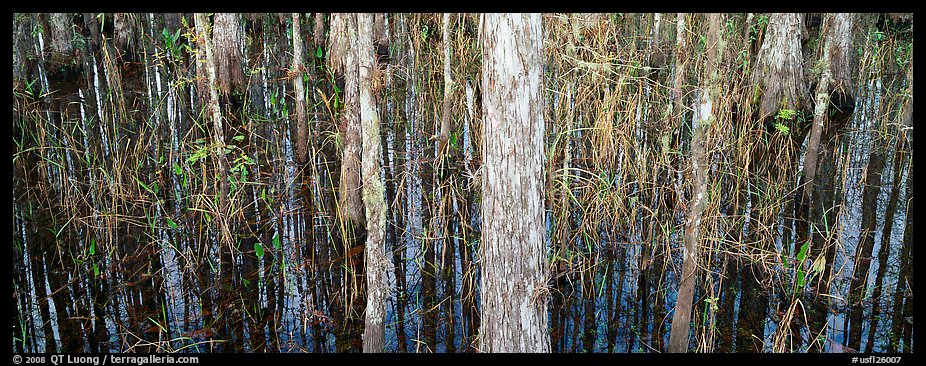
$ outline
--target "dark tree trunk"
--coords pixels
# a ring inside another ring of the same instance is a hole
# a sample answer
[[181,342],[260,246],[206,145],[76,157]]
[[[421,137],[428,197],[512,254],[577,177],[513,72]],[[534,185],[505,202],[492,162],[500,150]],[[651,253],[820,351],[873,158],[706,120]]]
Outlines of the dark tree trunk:
[[859,241],[855,255],[855,264],[847,301],[850,308],[849,320],[850,324],[848,347],[859,351],[862,336],[863,302],[867,287],[871,256],[873,251],[877,221],[877,202],[880,194],[881,178],[884,165],[885,155],[881,147],[876,146],[874,151],[870,154],[862,197],[862,218]]
[[892,168],[890,171],[893,175],[889,199],[885,211],[878,255],[878,268],[872,291],[872,307],[868,322],[870,325],[867,341],[864,352],[871,353],[874,346],[878,323],[880,319],[881,312],[882,292],[884,284],[884,279],[888,265],[888,260],[890,252],[893,223],[899,200],[902,177],[906,158],[903,151],[903,145],[902,140],[898,140],[896,152],[894,152]]

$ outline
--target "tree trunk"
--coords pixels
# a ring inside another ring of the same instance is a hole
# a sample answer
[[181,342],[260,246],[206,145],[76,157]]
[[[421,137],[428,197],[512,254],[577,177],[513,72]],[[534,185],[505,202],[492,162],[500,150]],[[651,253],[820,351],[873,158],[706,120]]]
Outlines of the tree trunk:
[[452,102],[450,96],[453,89],[451,74],[450,59],[451,55],[450,40],[450,13],[444,13],[442,16],[442,44],[443,58],[442,62],[443,66],[443,78],[444,84],[441,123],[439,137],[439,145],[438,152],[442,157],[445,153],[449,136],[451,117],[450,113]]
[[794,13],[774,13],[769,15],[768,22],[763,42],[757,57],[756,67],[752,74],[752,82],[763,89],[759,111],[759,120],[775,116],[782,109],[801,110],[805,107],[808,93],[803,73],[801,45],[801,31],[803,15]]
[[295,143],[295,153],[297,162],[301,164],[305,163],[307,158],[308,138],[308,122],[306,113],[305,90],[305,86],[303,76],[306,72],[303,62],[303,42],[300,23],[300,13],[293,13],[292,18],[293,60],[291,70],[293,80],[295,97],[296,117],[295,122],[297,135]]
[[854,14],[841,13],[825,15],[823,40],[824,44],[821,62],[822,72],[816,89],[813,122],[804,163],[802,177],[804,181],[803,196],[805,200],[810,198],[816,171],[820,140],[830,103],[830,94],[835,92],[846,95],[850,89],[849,64],[848,58],[850,54]]
[[344,150],[342,156],[339,196],[339,215],[344,225],[350,228],[347,232],[359,233],[362,229],[365,221],[361,193],[361,161],[360,157],[361,145],[361,133],[359,104],[359,68],[355,66],[357,62],[357,57],[354,51],[354,41],[357,36],[356,18],[352,15],[342,14],[333,14],[329,43],[329,61],[333,63],[333,69],[344,74],[345,79],[344,96],[344,108],[341,121]]
[[483,57],[482,83],[484,112],[483,127],[484,174],[482,183],[483,221],[481,246],[482,276],[482,319],[480,331],[480,352],[550,352],[547,305],[550,293],[547,287],[547,266],[545,258],[543,191],[544,130],[543,113],[542,61],[543,55],[541,16],[537,14],[484,14],[482,20],[481,36]]
[[50,61],[56,66],[62,64],[68,63],[71,59],[73,52],[73,46],[72,44],[73,34],[71,26],[72,24],[69,13],[52,13],[46,16],[50,37],[49,44],[51,52],[50,57]]
[[382,151],[380,132],[380,120],[372,89],[375,68],[377,68],[373,45],[373,14],[358,14],[358,41],[353,49],[358,55],[360,83],[360,120],[363,133],[362,152],[363,199],[365,207],[367,238],[365,248],[365,267],[367,290],[367,301],[364,320],[363,352],[383,352],[385,345],[385,305],[390,295],[387,280],[388,273],[391,269],[391,263],[387,257],[384,238],[385,220],[385,209],[384,185],[380,175],[381,167],[379,161]]
[[214,18],[214,25],[213,34],[215,47],[213,52],[216,78],[215,84],[223,95],[227,96],[230,92],[238,90],[243,83],[243,69],[241,63],[241,51],[239,47],[243,44],[243,39],[240,26],[240,17],[238,13],[215,13]]
[[340,124],[344,148],[342,155],[338,202],[338,214],[341,230],[344,258],[347,271],[343,280],[347,296],[343,299],[345,307],[344,329],[339,332],[338,351],[359,350],[362,346],[362,339],[357,345],[359,325],[355,315],[364,313],[361,283],[363,266],[349,252],[364,243],[365,229],[365,215],[361,191],[361,159],[360,154],[362,150],[359,95],[360,91],[360,69],[357,65],[358,59],[358,31],[356,14],[332,14],[329,36],[329,61],[334,71],[344,75],[344,110],[342,111]]
[[707,190],[708,152],[705,145],[706,136],[714,118],[713,105],[715,99],[719,104],[720,92],[720,77],[718,64],[721,60],[723,51],[722,28],[722,14],[709,14],[708,18],[707,57],[703,79],[705,84],[702,88],[699,108],[695,110],[692,128],[691,154],[692,200],[686,222],[685,245],[683,252],[683,265],[676,306],[674,311],[668,351],[675,353],[687,353],[693,296],[696,282],[699,253],[699,240],[702,216],[707,198]]
[[213,55],[213,46],[210,34],[208,21],[204,13],[195,13],[194,18],[195,26],[201,42],[199,46],[204,52],[205,59],[199,60],[197,70],[202,69],[207,83],[204,89],[199,89],[203,92],[208,89],[208,109],[213,122],[213,137],[218,168],[216,174],[220,183],[219,198],[219,213],[216,218],[217,226],[222,243],[229,246],[229,251],[234,243],[230,230],[227,226],[225,217],[229,190],[227,177],[228,173],[228,163],[225,154],[225,136],[222,113],[219,104],[219,97],[216,88],[218,78]]

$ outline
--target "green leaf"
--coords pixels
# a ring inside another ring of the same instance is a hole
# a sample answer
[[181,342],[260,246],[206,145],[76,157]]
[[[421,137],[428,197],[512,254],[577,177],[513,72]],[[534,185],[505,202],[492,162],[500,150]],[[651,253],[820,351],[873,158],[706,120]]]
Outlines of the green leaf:
[[178,164],[174,163],[173,164],[173,169],[176,175],[181,175],[183,174],[183,170],[182,169]]
[[776,122],[774,125],[775,128],[781,133],[785,135],[787,135],[791,132],[790,131],[789,127],[788,127],[783,124]]
[[95,254],[95,239],[92,238],[91,241],[90,247],[89,249],[89,253],[91,256]]
[[240,141],[239,142],[243,140],[244,138],[244,136],[242,135],[237,135],[232,138],[232,139],[236,141]]
[[804,287],[805,283],[805,275],[803,271],[798,271],[797,276],[797,285],[799,288]]
[[455,133],[453,134],[451,134],[450,142],[452,147],[456,147],[457,145],[457,134]]
[[93,268],[93,272],[95,277],[99,277],[99,269],[97,264],[95,263],[93,263],[92,268]]
[[797,114],[796,110],[785,109],[781,109],[778,114],[776,118],[789,120],[791,119]]
[[140,186],[149,193],[156,194],[156,189],[153,189],[149,186],[140,181],[137,177],[133,177]]
[[317,58],[322,58],[323,52],[320,46],[317,46],[317,48],[315,54]]
[[279,235],[277,234],[276,233],[272,239],[272,244],[274,248],[278,250],[281,249],[281,245]]
[[797,254],[797,259],[799,262],[803,262],[805,260],[809,247],[810,242],[808,241],[803,244],[798,255]]
[[166,218],[167,223],[169,227],[173,229],[177,229],[178,225],[172,220],[170,218]]
[[258,258],[263,258],[264,254],[265,254],[263,246],[261,243],[256,243],[254,244],[255,254],[256,254]]

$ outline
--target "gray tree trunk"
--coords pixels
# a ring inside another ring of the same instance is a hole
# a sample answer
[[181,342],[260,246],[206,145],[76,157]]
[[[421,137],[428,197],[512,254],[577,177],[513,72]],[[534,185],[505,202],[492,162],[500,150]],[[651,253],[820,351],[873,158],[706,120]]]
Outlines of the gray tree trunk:
[[220,108],[217,87],[217,73],[215,64],[212,39],[208,20],[204,13],[195,13],[194,22],[202,44],[198,45],[204,52],[205,58],[197,60],[197,69],[202,71],[206,77],[206,87],[199,89],[204,92],[208,89],[208,110],[213,121],[213,135],[217,165],[218,165],[216,174],[220,185],[218,214],[216,220],[222,244],[233,245],[232,235],[227,225],[227,215],[226,211],[229,190],[227,176],[228,164],[225,152],[224,130],[222,113]]
[[[809,199],[812,191],[819,151],[820,140],[826,118],[826,113],[830,103],[830,95],[835,85],[841,89],[848,83],[848,54],[852,31],[853,14],[827,14],[824,24],[826,31],[824,35],[824,47],[821,62],[822,71],[815,93],[815,104],[813,122],[803,168],[804,188],[803,199]],[[836,69],[838,76],[833,75],[833,65],[834,61],[838,65]]]
[[70,13],[52,13],[47,16],[48,24],[50,28],[48,32],[50,35],[49,47],[51,50],[51,60],[55,63],[65,63],[71,60],[68,58],[71,57],[73,52],[72,40],[73,34],[71,26]]
[[332,14],[329,36],[329,61],[336,72],[342,72],[345,78],[344,97],[344,110],[341,117],[343,146],[339,196],[339,214],[345,224],[350,225],[354,231],[361,228],[365,221],[360,190],[361,182],[360,178],[361,162],[360,158],[361,140],[359,105],[359,69],[357,65],[356,54],[353,49],[353,40],[357,39],[357,27],[356,18],[349,14]]
[[723,22],[721,14],[708,14],[707,55],[699,106],[695,111],[692,128],[691,157],[692,200],[686,221],[685,244],[683,251],[683,265],[676,306],[674,311],[668,351],[675,353],[685,353],[688,349],[690,324],[693,296],[696,283],[699,256],[701,223],[707,197],[707,188],[708,152],[705,145],[706,136],[714,118],[713,105],[720,97],[720,77],[718,66],[723,52],[722,27]]
[[758,118],[763,119],[777,114],[781,109],[798,110],[803,110],[808,96],[807,84],[804,82],[803,63],[801,48],[801,32],[803,15],[795,13],[775,13],[769,15],[768,21],[763,42],[757,57],[756,68],[753,72],[752,79],[755,84],[763,88]]
[[438,154],[443,155],[445,154],[450,131],[451,115],[450,115],[452,103],[450,96],[452,89],[452,83],[450,61],[451,54],[450,49],[450,13],[444,13],[442,17],[442,38],[444,91],[442,105],[442,113],[439,138],[439,145]]
[[391,269],[391,263],[386,251],[384,238],[386,213],[384,184],[380,176],[381,167],[379,161],[382,151],[380,131],[380,121],[372,89],[374,69],[376,65],[373,43],[373,14],[359,14],[358,19],[358,41],[354,50],[358,55],[360,83],[360,120],[362,133],[362,192],[365,209],[367,236],[365,248],[365,257],[367,293],[367,302],[365,312],[365,324],[363,336],[363,351],[368,353],[373,352],[383,352],[385,344],[385,304],[389,297],[389,289],[386,276]]
[[482,281],[480,343],[480,352],[550,352],[547,306],[550,295],[547,285],[548,270],[545,258],[543,190],[544,140],[542,64],[543,53],[541,16],[537,14],[484,14],[482,20],[481,34],[483,65],[482,75],[484,176],[482,182],[482,208],[483,222],[481,242]]

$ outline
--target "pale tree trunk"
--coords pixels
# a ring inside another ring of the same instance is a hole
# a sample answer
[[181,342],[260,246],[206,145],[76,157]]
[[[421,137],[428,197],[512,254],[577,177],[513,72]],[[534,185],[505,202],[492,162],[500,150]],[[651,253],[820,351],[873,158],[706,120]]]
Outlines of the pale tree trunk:
[[359,70],[352,42],[357,36],[356,18],[352,15],[346,14],[332,14],[329,36],[329,61],[333,69],[337,72],[343,73],[345,78],[344,97],[344,109],[341,122],[343,127],[342,134],[344,148],[341,168],[339,198],[339,214],[346,225],[350,225],[354,231],[359,230],[365,221],[360,190],[361,181],[360,177],[361,163],[360,156],[361,142],[359,106]]
[[328,48],[330,67],[336,72],[344,75],[344,109],[341,115],[341,137],[344,148],[342,155],[337,207],[342,245],[341,249],[345,259],[344,279],[343,284],[346,294],[343,300],[343,315],[342,328],[336,331],[336,351],[360,350],[363,346],[361,326],[363,321],[356,314],[364,314],[363,285],[363,264],[356,258],[348,254],[363,244],[364,229],[366,224],[361,189],[361,159],[360,154],[362,149],[359,94],[360,90],[360,80],[357,45],[358,35],[357,18],[355,14],[332,14],[330,27]]
[[450,129],[451,115],[450,117],[451,105],[450,93],[452,92],[452,84],[450,62],[450,13],[444,13],[442,17],[442,41],[443,53],[444,91],[442,105],[442,111],[441,124],[439,138],[439,145],[438,154],[445,155]]
[[763,41],[757,57],[756,68],[752,75],[753,83],[763,88],[758,118],[763,119],[778,113],[780,109],[800,110],[804,109],[808,94],[803,72],[801,46],[801,30],[803,15],[794,13],[775,13],[769,15],[768,22]]
[[197,13],[193,16],[200,42],[200,50],[204,50],[205,58],[197,60],[197,69],[202,68],[206,81],[206,86],[201,91],[208,90],[208,108],[213,121],[213,135],[216,160],[218,165],[216,174],[220,183],[218,215],[216,219],[223,243],[227,245],[233,245],[233,239],[227,224],[226,210],[229,190],[227,177],[228,169],[228,164],[225,152],[224,130],[222,113],[220,108],[218,92],[216,87],[217,81],[216,67],[213,57],[213,44],[211,39],[208,18],[202,13]]
[[365,258],[367,294],[367,302],[365,312],[365,324],[363,336],[363,352],[383,352],[385,343],[385,306],[389,296],[387,275],[392,267],[386,252],[384,236],[386,213],[384,184],[380,176],[381,167],[379,161],[382,151],[380,132],[380,121],[372,89],[374,68],[376,67],[373,43],[373,14],[359,14],[358,19],[358,41],[353,49],[358,55],[360,83],[360,120],[362,133],[362,192],[365,209],[367,236],[365,248]]
[[[827,14],[824,23],[824,46],[821,61],[822,72],[815,93],[815,104],[813,122],[802,174],[804,181],[803,196],[805,200],[809,199],[812,191],[819,151],[819,146],[828,108],[830,103],[830,96],[835,86],[845,92],[844,88],[848,82],[848,54],[851,50],[849,46],[852,36],[853,14],[840,13],[842,14]],[[831,66],[835,62],[837,75],[833,76],[833,67]]]
[[676,27],[676,40],[675,75],[672,88],[673,100],[673,114],[676,119],[674,123],[677,129],[684,121],[684,100],[686,80],[685,79],[686,63],[688,55],[686,37],[686,21],[687,15],[684,13],[678,13]]
[[325,41],[324,34],[325,36],[325,23],[324,21],[325,17],[324,13],[315,13],[313,19],[313,39],[316,46],[320,46],[324,45]]
[[484,14],[482,20],[481,36],[483,64],[482,79],[484,120],[483,135],[484,167],[482,186],[482,208],[483,222],[481,242],[482,281],[480,343],[480,352],[550,352],[547,305],[550,295],[547,285],[548,270],[545,258],[543,188],[544,139],[542,65],[543,54],[541,16],[537,14]]
[[307,133],[308,121],[306,115],[305,94],[303,76],[305,73],[305,68],[303,64],[303,41],[301,36],[300,13],[292,13],[292,19],[293,49],[293,59],[291,71],[291,76],[293,79],[296,107],[296,130],[295,153],[297,162],[303,165],[306,161],[308,141],[307,140]]
[[113,13],[113,22],[115,43],[122,52],[127,51],[130,47],[134,48],[135,44],[134,43],[135,15],[130,13]]
[[688,351],[690,325],[693,295],[696,283],[700,246],[699,241],[702,217],[707,197],[707,188],[708,152],[705,145],[706,136],[714,118],[713,109],[714,101],[720,99],[720,77],[718,67],[723,51],[722,28],[722,14],[708,14],[707,57],[703,79],[705,83],[702,88],[699,106],[693,118],[691,149],[692,200],[686,221],[685,244],[683,251],[683,265],[676,306],[674,311],[668,351],[675,353],[683,353]]
[[72,55],[73,51],[72,40],[73,33],[71,27],[70,13],[52,13],[46,16],[50,30],[50,40],[49,44],[51,51],[51,60],[55,63],[67,63]]

